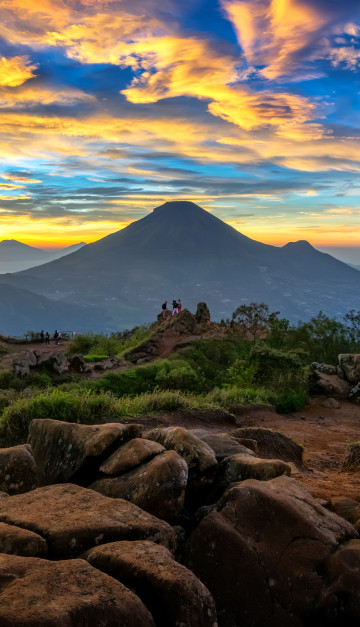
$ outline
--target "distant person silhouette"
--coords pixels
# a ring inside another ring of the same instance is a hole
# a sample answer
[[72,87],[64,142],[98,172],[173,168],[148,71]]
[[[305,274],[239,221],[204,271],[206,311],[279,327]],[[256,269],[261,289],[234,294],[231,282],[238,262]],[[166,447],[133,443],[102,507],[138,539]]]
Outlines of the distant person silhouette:
[[45,343],[44,342],[44,330],[41,330],[40,337],[41,344]]
[[55,330],[53,338],[56,346],[57,345],[59,344],[59,334],[57,330]]
[[178,302],[174,299],[172,303],[172,316],[175,316],[173,315],[178,314]]
[[162,305],[162,317],[165,318],[165,312],[167,309],[167,301],[163,301],[165,302]]
[[182,304],[180,299],[178,299],[178,312],[180,312],[182,308]]
[[50,335],[48,331],[47,331],[45,335],[45,345],[50,345]]

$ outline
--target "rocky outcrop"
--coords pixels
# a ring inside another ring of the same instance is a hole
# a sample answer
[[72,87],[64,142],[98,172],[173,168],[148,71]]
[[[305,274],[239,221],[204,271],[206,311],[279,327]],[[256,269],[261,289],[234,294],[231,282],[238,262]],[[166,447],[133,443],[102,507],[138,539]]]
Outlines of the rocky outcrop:
[[135,591],[150,611],[155,620],[157,627],[216,627],[217,623],[215,605],[210,593],[194,574],[176,561],[165,547],[157,545],[149,541],[136,541],[134,542],[117,542],[94,548],[87,552],[86,559],[92,565],[115,578],[126,586]]
[[24,444],[8,448],[0,448],[0,490],[9,494],[20,494],[33,489],[38,486],[36,463],[31,448],[28,444]]
[[145,512],[133,504],[121,499],[112,499],[85,488],[69,484],[42,487],[22,495],[9,496],[5,499],[0,499],[0,521],[30,530],[46,539],[49,557],[56,559],[65,559],[79,556],[87,549],[103,543],[127,539],[148,539],[163,544],[174,551],[176,544],[176,533],[170,525]]
[[314,392],[319,393],[330,395],[333,395],[346,398],[348,397],[351,389],[351,386],[348,381],[345,380],[336,374],[326,374],[322,372],[318,371],[314,371],[313,376],[314,376],[313,389]]
[[29,375],[33,369],[42,367],[57,374],[63,374],[69,371],[69,362],[62,351],[46,352],[35,350],[27,350],[17,354],[13,360],[12,365],[14,372],[21,377]]
[[125,625],[129,627],[156,627],[149,612],[139,598],[119,582],[96,569],[82,559],[55,562],[31,557],[25,558],[12,555],[0,555],[0,624],[6,627],[22,627],[26,625],[40,627],[49,627],[54,624],[58,627],[73,627],[77,626],[96,627],[112,627],[116,625]]
[[210,322],[210,312],[205,302],[199,302],[197,306],[197,310],[195,315],[196,321],[199,324]]
[[224,459],[219,466],[218,473],[219,480],[225,484],[242,481],[246,479],[256,479],[262,481],[270,480],[282,475],[291,475],[291,467],[285,462],[281,460],[271,459],[264,459],[244,454],[236,454]]
[[216,457],[211,447],[195,435],[182,427],[169,427],[165,428],[157,428],[147,433],[147,438],[155,441],[163,445],[166,449],[175,450],[186,461],[189,471],[189,482],[191,486],[197,489],[207,486],[213,479],[217,465]]
[[298,465],[302,465],[303,448],[283,433],[260,427],[242,427],[233,432],[233,437],[242,441],[245,437],[256,441],[257,445],[257,451],[258,455],[266,459],[272,459],[276,458],[288,462],[293,462]]
[[322,507],[305,488],[289,477],[282,476],[270,481],[247,480],[228,490],[216,505],[215,509],[204,518],[189,538],[185,547],[185,565],[195,573],[212,593],[216,603],[221,626],[271,624],[294,625],[311,624],[301,620],[315,611],[318,599],[325,587],[320,571],[321,564],[334,550],[338,544],[357,536],[355,529],[347,522]]
[[87,364],[83,358],[84,357],[80,354],[73,354],[68,357],[69,365],[69,372],[74,373],[82,373],[86,372],[88,367]]
[[129,472],[116,477],[100,479],[90,486],[94,490],[109,497],[125,499],[134,503],[146,511],[164,520],[173,520],[179,517],[183,509],[188,476],[188,469],[185,460],[174,451],[164,451],[148,462],[141,465]]
[[45,539],[38,534],[22,528],[4,523],[0,523],[0,553],[25,556],[30,557],[43,557],[47,555],[47,544]]
[[126,361],[118,359],[117,357],[111,356],[113,357],[108,357],[104,360],[94,365],[94,370],[99,371],[103,371],[112,369],[116,368],[125,367],[128,365]]
[[342,517],[346,520],[350,522],[358,531],[360,528],[360,504],[358,501],[345,497],[334,497],[330,499],[331,505],[335,513]]
[[352,383],[356,384],[360,382],[360,354],[339,354],[338,358],[340,366],[344,373],[347,380]]
[[27,350],[18,353],[14,358],[12,362],[13,371],[21,377],[25,376],[30,374],[31,368],[36,367],[37,363],[37,358],[34,351]]
[[117,423],[110,423],[103,425],[90,426],[47,419],[32,420],[29,431],[29,442],[32,448],[38,469],[39,485],[45,485],[69,481],[83,485],[87,485],[94,480],[98,472],[98,468],[107,456],[113,453],[121,444],[142,434],[139,425],[124,425]]

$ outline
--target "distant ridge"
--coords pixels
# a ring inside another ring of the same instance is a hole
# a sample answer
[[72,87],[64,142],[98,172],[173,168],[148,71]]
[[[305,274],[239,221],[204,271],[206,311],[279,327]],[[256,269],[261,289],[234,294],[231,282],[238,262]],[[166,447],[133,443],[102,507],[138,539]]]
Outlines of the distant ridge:
[[50,251],[43,250],[36,247],[30,246],[14,239],[0,241],[0,275],[9,272],[16,272],[34,267],[62,257],[75,251],[84,246],[84,242],[66,247],[61,249]]
[[[99,306],[104,315],[91,328],[85,317],[82,329],[105,330],[117,330],[154,320],[164,299],[181,298],[185,306],[193,310],[199,301],[207,302],[214,320],[229,317],[239,304],[252,302],[266,302],[269,306],[291,320],[307,320],[321,309],[329,315],[343,315],[348,309],[360,309],[360,272],[328,255],[318,251],[305,241],[291,242],[282,247],[271,246],[250,239],[194,203],[182,201],[164,203],[146,216],[123,229],[58,260],[16,274],[1,276],[2,282],[35,292],[60,302],[89,307]],[[0,318],[0,328],[4,326]]]

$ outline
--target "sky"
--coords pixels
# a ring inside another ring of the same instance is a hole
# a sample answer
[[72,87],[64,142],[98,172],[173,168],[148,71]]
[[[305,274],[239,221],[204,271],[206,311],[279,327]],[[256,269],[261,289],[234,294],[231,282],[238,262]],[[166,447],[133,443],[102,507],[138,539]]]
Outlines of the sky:
[[120,0],[0,0],[0,239],[15,239],[41,248],[65,246],[81,241],[92,242],[146,215],[155,207],[169,200],[192,200],[249,237],[274,245],[305,239],[318,248],[349,251],[349,261],[360,264],[360,141],[360,2],[354,0]]

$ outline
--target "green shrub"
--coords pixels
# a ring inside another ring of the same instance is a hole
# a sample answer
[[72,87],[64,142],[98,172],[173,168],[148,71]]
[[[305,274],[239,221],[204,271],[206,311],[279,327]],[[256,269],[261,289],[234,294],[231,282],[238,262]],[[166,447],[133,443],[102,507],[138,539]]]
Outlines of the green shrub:
[[298,390],[291,389],[286,391],[279,395],[275,402],[275,408],[277,412],[286,414],[288,413],[300,411],[305,405],[309,399],[308,395],[305,390],[297,389]]
[[119,397],[128,395],[133,396],[154,390],[156,386],[156,376],[158,369],[158,365],[152,365],[137,367],[117,373],[108,373],[106,374],[94,384],[94,388],[99,391],[108,391]]
[[83,355],[88,353],[92,348],[94,344],[94,335],[77,335],[71,342],[68,349],[68,354],[81,354]]
[[272,391],[262,388],[242,388],[235,386],[232,387],[215,389],[207,395],[207,399],[218,406],[225,408],[229,408],[239,406],[243,406],[251,404],[263,404],[272,405],[275,400],[275,396]]
[[84,361],[87,362],[91,363],[92,362],[97,362],[105,360],[107,357],[107,355],[101,354],[103,355],[95,354],[88,354],[83,356]]

